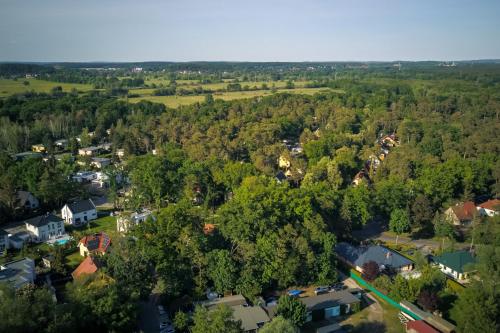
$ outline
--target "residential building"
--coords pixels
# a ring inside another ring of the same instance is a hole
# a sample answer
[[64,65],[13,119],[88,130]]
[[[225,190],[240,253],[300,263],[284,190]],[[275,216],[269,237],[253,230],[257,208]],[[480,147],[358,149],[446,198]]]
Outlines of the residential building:
[[457,251],[453,252],[444,253],[440,256],[433,257],[433,262],[438,265],[441,271],[447,275],[452,277],[458,280],[466,280],[470,274],[473,270],[469,265],[476,263],[475,257],[468,251]]
[[315,321],[337,317],[341,315],[350,313],[353,306],[361,301],[346,290],[336,292],[331,292],[319,295],[308,297],[302,297],[298,299],[306,306],[307,314],[306,322]]
[[47,256],[42,257],[42,262],[44,266],[44,267],[48,268],[52,268],[53,262],[54,264],[55,259],[54,255],[50,254],[46,255]]
[[62,208],[61,213],[62,217],[67,224],[71,224],[75,226],[86,225],[89,221],[97,219],[97,211],[95,205],[91,199],[87,199],[72,203],[67,204]]
[[469,226],[473,220],[476,215],[477,211],[475,204],[470,201],[466,201],[468,202],[458,203],[453,206],[448,208],[444,213],[449,222],[456,226]]
[[278,160],[278,164],[279,168],[286,169],[287,169],[291,166],[291,162],[288,156],[282,155],[280,155]]
[[231,307],[233,311],[233,318],[236,320],[240,320],[242,324],[243,332],[256,332],[263,326],[270,321],[269,317],[262,307],[258,306],[251,306],[237,305]]
[[125,150],[123,149],[118,149],[116,150],[116,154],[119,158],[123,158],[125,155]]
[[422,320],[414,320],[412,321],[408,321],[406,324],[406,333],[439,333],[439,331],[435,329],[424,321]]
[[54,143],[55,146],[61,149],[66,149],[68,145],[68,140],[66,139],[58,139],[60,140],[56,140]]
[[98,147],[93,146],[91,147],[80,148],[77,153],[81,156],[94,156],[98,154],[99,154],[101,149]]
[[104,151],[108,151],[107,152],[111,151],[112,145],[111,143],[101,143],[103,144],[99,144],[97,147]]
[[17,196],[17,205],[16,205],[18,209],[31,210],[37,209],[39,206],[39,200],[30,193],[31,192],[25,191],[17,191],[16,198]]
[[412,261],[396,252],[389,249],[383,246],[377,245],[359,246],[357,247],[342,241],[335,248],[338,258],[345,263],[354,268],[359,272],[363,272],[362,266],[369,261],[373,261],[378,264],[381,271],[385,269],[393,270],[397,272],[412,270],[414,265]]
[[106,233],[101,232],[92,235],[86,236],[81,239],[78,244],[81,256],[86,256],[92,253],[97,254],[101,254],[101,255],[105,254],[109,247],[111,243],[111,239]]
[[80,264],[71,274],[74,280],[86,274],[89,275],[94,273],[98,270],[100,266],[99,262],[97,258],[92,258],[91,256],[87,256]]
[[224,304],[231,307],[240,305],[244,306],[248,305],[248,304],[245,298],[240,294],[236,295],[235,295],[217,298],[210,300],[195,302],[196,305],[200,305],[205,307],[210,310],[210,309],[214,309],[216,307],[220,304]]
[[97,173],[92,171],[84,171],[80,172],[77,172],[73,177],[72,175],[72,180],[77,182],[79,183],[90,182],[96,179],[97,179]]
[[34,144],[36,145],[32,145],[32,151],[35,152],[42,153],[46,152],[46,147],[42,144]]
[[35,269],[35,264],[33,259],[28,258],[24,258],[19,260],[13,261],[0,265],[0,283],[7,283],[16,290],[23,286],[27,284],[33,284],[36,276]]
[[134,212],[130,214],[125,213],[118,216],[117,221],[117,231],[120,232],[126,233],[132,228],[141,223],[145,222],[148,217],[150,216],[154,219],[150,210],[145,209],[138,212]]
[[485,202],[477,206],[478,213],[482,216],[487,216],[491,217],[500,214],[500,200],[498,199],[493,199]]
[[355,176],[352,182],[352,183],[354,186],[358,186],[362,183],[367,182],[365,183],[370,183],[370,180],[365,170],[360,170]]
[[52,214],[48,213],[47,214],[34,217],[25,221],[26,229],[31,235],[31,240],[34,242],[44,242],[50,239],[52,239],[65,234],[64,221],[60,218]]
[[91,165],[99,169],[101,169],[111,164],[111,159],[107,158],[95,157],[91,159],[90,165]]

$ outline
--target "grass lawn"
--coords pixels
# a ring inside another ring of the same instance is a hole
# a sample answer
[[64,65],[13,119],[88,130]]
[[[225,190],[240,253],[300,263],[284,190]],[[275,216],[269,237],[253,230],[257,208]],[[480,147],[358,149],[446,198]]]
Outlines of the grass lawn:
[[[6,97],[14,94],[27,92],[33,90],[36,92],[50,92],[52,88],[58,86],[62,87],[63,91],[68,92],[74,88],[79,91],[84,92],[89,91],[94,89],[92,85],[86,84],[80,84],[53,82],[35,79],[20,79],[16,80],[8,79],[0,79],[0,97]],[[26,86],[22,83],[26,80],[30,84]]]
[[[145,96],[130,98],[127,100],[132,103],[136,103],[142,100],[147,100],[158,103],[162,103],[169,107],[175,108],[182,105],[188,105],[204,101],[205,97],[204,95],[195,95],[191,96]],[[228,101],[232,100],[250,98],[260,96],[268,96],[274,93],[270,90],[258,90],[254,91],[249,91],[227,92],[217,93],[213,94],[215,99],[222,99]],[[279,89],[276,93],[282,93],[309,94],[311,95],[323,91],[343,93],[341,90],[335,90],[327,88],[298,88],[296,89]],[[138,90],[134,90],[135,93]]]

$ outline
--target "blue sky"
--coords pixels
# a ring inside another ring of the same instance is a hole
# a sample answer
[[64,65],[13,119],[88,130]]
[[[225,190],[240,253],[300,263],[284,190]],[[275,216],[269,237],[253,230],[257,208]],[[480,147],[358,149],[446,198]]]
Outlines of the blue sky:
[[237,61],[357,61],[380,60],[452,60],[500,58],[500,1],[496,0],[343,0],[266,0],[176,0],[0,0],[0,61],[149,61],[153,60],[174,61],[216,60]]

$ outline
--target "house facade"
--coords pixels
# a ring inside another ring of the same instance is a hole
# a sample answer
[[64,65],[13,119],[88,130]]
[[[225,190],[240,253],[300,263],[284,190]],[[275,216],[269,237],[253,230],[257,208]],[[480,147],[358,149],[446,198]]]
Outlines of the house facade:
[[482,216],[487,216],[492,217],[500,214],[500,200],[498,199],[493,199],[485,202],[477,206],[478,213]]
[[99,169],[101,169],[111,164],[111,159],[107,158],[93,157],[90,163],[90,164],[95,167]]
[[98,154],[99,154],[101,149],[98,147],[93,146],[91,147],[80,148],[77,153],[81,156],[94,156]]
[[445,212],[445,216],[449,222],[456,226],[469,226],[472,222],[477,213],[476,207],[474,203],[470,201],[466,201],[468,202],[458,203],[453,206],[448,208]]
[[29,219],[25,221],[26,229],[31,235],[31,240],[34,242],[44,242],[48,240],[53,239],[57,237],[65,234],[64,221],[60,218],[52,214],[47,213],[47,214],[39,216]]
[[38,208],[39,206],[39,200],[30,193],[31,192],[25,191],[18,191],[16,195],[17,199],[17,208],[22,209],[29,210],[33,210]]
[[83,200],[69,204],[67,204],[62,208],[61,213],[62,217],[67,224],[70,224],[76,226],[86,225],[89,221],[97,219],[97,211],[95,205],[91,199],[86,199],[88,200]]
[[331,292],[315,296],[298,298],[306,307],[307,313],[306,322],[323,320],[337,317],[343,314],[347,314],[351,312],[354,305],[360,303],[360,300],[346,290],[335,292]]
[[109,247],[111,243],[111,239],[106,233],[101,232],[95,234],[86,236],[81,239],[78,244],[81,256],[87,256],[92,253],[95,254],[101,254],[101,255],[105,254]]
[[130,215],[120,216],[117,219],[117,231],[120,232],[126,233],[127,232],[133,227],[137,225],[146,221],[149,216],[152,216],[152,212],[149,210],[142,210],[144,211],[131,213]]
[[475,259],[469,251],[456,251],[454,252],[445,253],[440,256],[434,257],[433,261],[439,268],[443,273],[457,280],[466,280],[469,276],[469,275],[473,270],[467,266],[475,263],[477,261]]

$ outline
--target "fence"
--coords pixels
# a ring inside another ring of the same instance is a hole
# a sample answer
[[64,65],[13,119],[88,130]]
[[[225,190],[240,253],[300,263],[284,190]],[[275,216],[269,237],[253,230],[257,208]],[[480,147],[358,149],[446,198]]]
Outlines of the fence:
[[368,289],[374,293],[376,295],[388,303],[392,306],[407,314],[412,317],[416,320],[421,320],[422,318],[413,312],[403,307],[397,302],[392,299],[386,295],[382,293],[358,275],[356,271],[350,270],[350,277],[354,279],[357,282],[363,287]]

